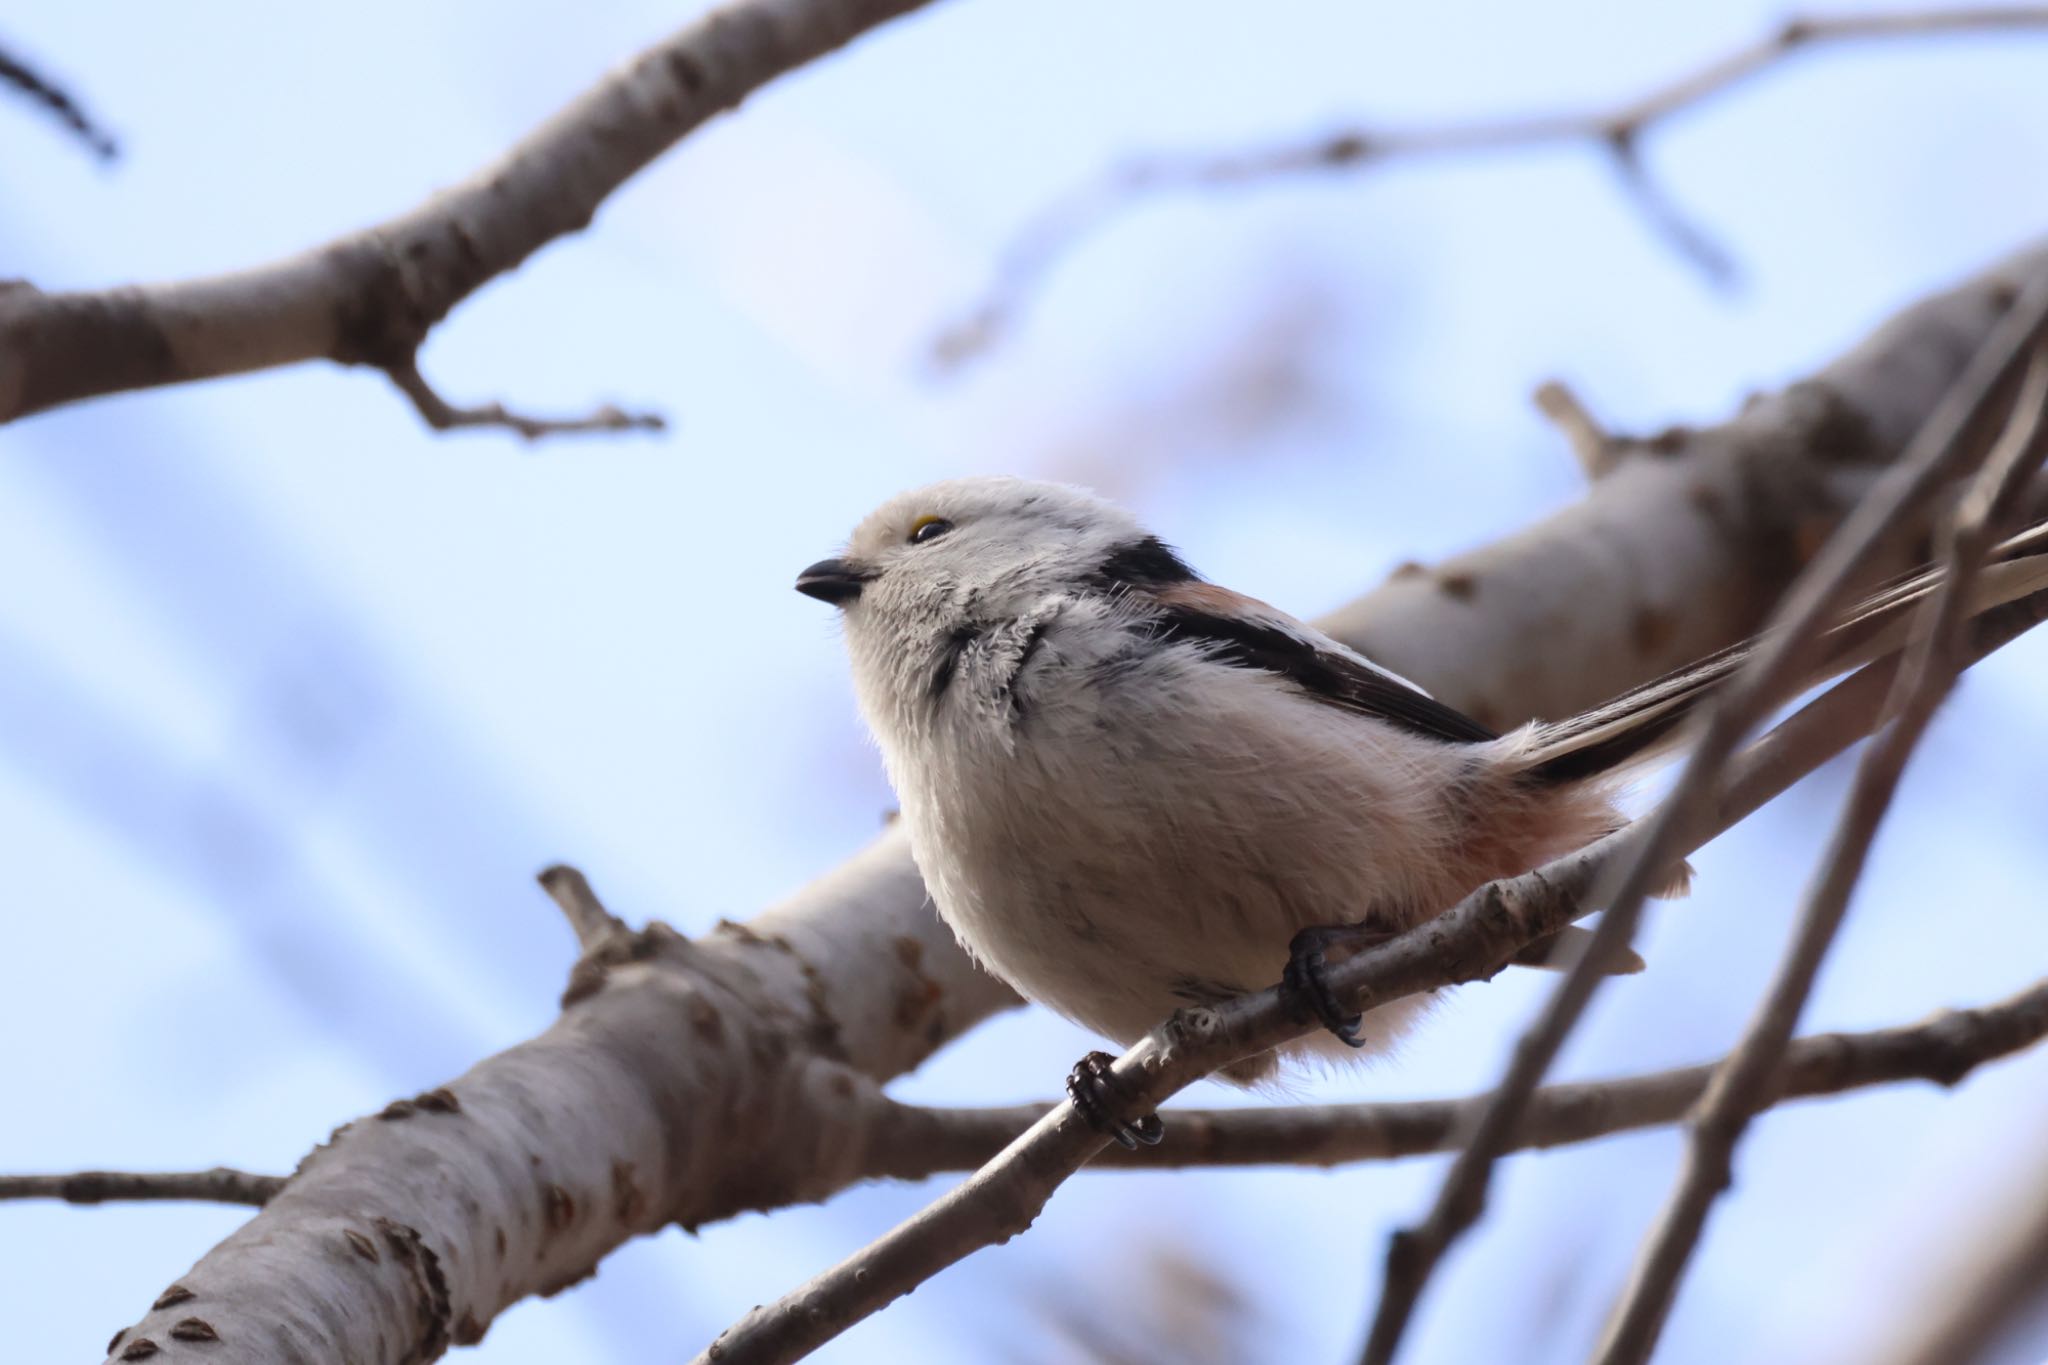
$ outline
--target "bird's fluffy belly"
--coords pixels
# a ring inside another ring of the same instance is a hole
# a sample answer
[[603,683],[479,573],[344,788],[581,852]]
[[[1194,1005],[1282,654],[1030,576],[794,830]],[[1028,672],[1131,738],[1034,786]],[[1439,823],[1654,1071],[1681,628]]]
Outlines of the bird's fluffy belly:
[[1438,911],[1477,882],[1446,833],[1444,812],[1419,806],[1410,793],[1442,792],[1446,784],[1417,782],[1413,764],[1470,761],[1396,736],[1362,747],[1355,720],[1322,734],[1312,723],[1261,739],[1254,721],[1181,716],[1061,748],[1040,738],[1002,762],[923,763],[917,769],[938,778],[926,790],[904,792],[914,846],[939,908],[970,951],[1024,994],[1120,1042],[1133,1041],[1177,1008],[1257,989],[1278,980],[1294,933],[1310,925],[1373,920],[1396,930]]

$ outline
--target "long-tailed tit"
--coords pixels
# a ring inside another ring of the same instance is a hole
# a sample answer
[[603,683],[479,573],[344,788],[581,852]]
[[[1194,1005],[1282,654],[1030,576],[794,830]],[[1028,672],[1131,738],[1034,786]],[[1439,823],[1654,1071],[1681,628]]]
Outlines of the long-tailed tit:
[[[1615,800],[1622,770],[1669,741],[1686,713],[1742,660],[1739,647],[1577,717],[1498,734],[1291,616],[1203,579],[1121,509],[1076,489],[1000,477],[942,483],[891,499],[858,526],[844,555],[804,569],[797,589],[841,608],[860,706],[883,752],[921,872],[939,911],[974,957],[1025,995],[1124,1045],[1182,1006],[1221,1001],[1283,979],[1330,1029],[1288,1049],[1329,1054],[1387,1042],[1427,1004],[1410,998],[1346,1019],[1321,984],[1323,953],[1398,933],[1443,911],[1487,881],[1524,872],[1621,826]],[[1926,576],[1871,599],[1835,628],[1838,660],[1898,627],[1933,579]],[[1085,1114],[1121,1141],[1156,1140],[1156,1123],[1114,1117],[1092,1079],[1105,1059],[1091,1053],[1069,1083]],[[1232,1080],[1259,1080],[1277,1061],[1270,1053],[1229,1068]],[[2048,582],[2047,554],[2031,561],[2032,588],[2007,577],[2008,598]]]

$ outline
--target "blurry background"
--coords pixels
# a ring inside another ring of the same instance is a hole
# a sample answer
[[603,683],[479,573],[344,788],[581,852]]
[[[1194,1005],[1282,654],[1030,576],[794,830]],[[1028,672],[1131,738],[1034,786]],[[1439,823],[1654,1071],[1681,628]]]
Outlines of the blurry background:
[[[1648,232],[1589,149],[1416,163],[1147,203],[1118,218],[1055,272],[1005,348],[937,383],[922,356],[1035,209],[1128,152],[1235,147],[1358,120],[1403,125],[1623,98],[1767,29],[1775,6],[1385,5],[957,0],[885,29],[693,136],[567,239],[457,311],[422,358],[448,396],[571,412],[603,399],[664,410],[670,434],[523,445],[501,432],[435,437],[378,375],[323,366],[98,401],[0,431],[0,916],[0,1169],[289,1167],[338,1121],[438,1082],[548,1023],[574,944],[530,877],[556,858],[582,865],[615,911],[696,932],[782,897],[874,835],[892,798],[857,724],[830,613],[788,586],[883,495],[933,477],[1004,470],[1082,481],[1128,502],[1210,575],[1307,615],[1372,586],[1392,565],[1481,542],[1577,496],[1582,476],[1526,394],[1562,375],[1617,429],[1711,420],[1832,357],[1892,310],[2048,230],[2048,38],[2018,34],[1829,48],[1655,130],[1644,151],[1675,197],[1737,254],[1740,285],[1716,291]],[[0,37],[65,81],[125,140],[125,158],[103,168],[18,99],[0,102],[0,272],[56,289],[201,274],[265,261],[399,211],[478,165],[693,8],[672,3],[129,6],[88,1],[17,9]],[[828,1349],[833,1360],[1086,1360],[1134,1300],[1214,1308],[1260,1359],[1348,1359],[1376,1285],[1385,1232],[1425,1206],[1437,1161],[1340,1171],[1081,1176],[1024,1238],[957,1268]],[[1661,1360],[1870,1360],[1980,1221],[2038,1182],[2048,1054],[1988,1068],[1954,1094],[1896,1088],[1763,1119],[1681,1296]],[[1806,1028],[1876,1027],[2022,987],[2048,958],[2041,778],[2047,638],[1972,673],[1915,767]],[[1678,1137],[1668,1129],[1510,1161],[1488,1221],[1434,1285],[1408,1359],[1569,1361],[1583,1355],[1673,1169]],[[1565,1061],[1573,1077],[1701,1061],[1727,1045],[1764,980],[1843,779],[1834,769],[1701,855],[1696,898],[1654,911],[1645,974],[1609,989]],[[492,1363],[678,1356],[921,1205],[932,1189],[871,1186],[813,1207],[635,1242],[572,1293],[512,1309],[478,1350]],[[0,1304],[13,1360],[87,1359],[244,1210],[0,1205]],[[1314,1085],[1316,1097],[1428,1097],[1485,1087],[1545,982],[1514,973],[1460,996],[1395,1063]],[[967,1103],[1048,1097],[1089,1038],[1036,1010],[989,1024],[898,1086],[900,1095]],[[2048,1352],[2041,1316],[1998,1360]]]

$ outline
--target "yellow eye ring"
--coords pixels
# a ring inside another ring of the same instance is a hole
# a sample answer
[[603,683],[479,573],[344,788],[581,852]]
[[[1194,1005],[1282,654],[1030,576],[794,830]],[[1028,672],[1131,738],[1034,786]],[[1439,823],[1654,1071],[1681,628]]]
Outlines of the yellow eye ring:
[[925,515],[916,519],[909,532],[908,541],[912,544],[921,544],[931,541],[953,529],[953,523],[935,515]]

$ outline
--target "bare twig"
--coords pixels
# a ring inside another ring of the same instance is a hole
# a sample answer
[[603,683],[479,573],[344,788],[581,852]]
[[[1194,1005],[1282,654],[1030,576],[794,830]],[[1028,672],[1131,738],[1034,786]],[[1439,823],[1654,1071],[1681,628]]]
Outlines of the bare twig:
[[1589,480],[1598,480],[1611,471],[1619,461],[1622,445],[1607,432],[1573,390],[1560,380],[1547,380],[1538,386],[1532,395],[1532,400],[1541,413],[1563,434]]
[[538,874],[537,881],[565,914],[582,948],[586,951],[611,938],[629,932],[626,924],[606,909],[583,874],[577,869],[564,863],[548,867]]
[[440,432],[461,428],[497,427],[512,430],[530,442],[554,434],[631,430],[662,431],[667,426],[663,416],[653,413],[627,413],[609,403],[582,417],[553,419],[528,417],[510,412],[499,402],[469,407],[454,407],[439,395],[422,376],[413,359],[384,366],[393,383],[403,392],[429,426]]
[[[1091,1165],[1148,1169],[1280,1165],[1331,1167],[1365,1161],[1391,1160],[1451,1150],[1479,1095],[1457,1100],[1282,1106],[1262,1109],[1166,1110],[1172,1142],[1143,1152],[1106,1147]],[[1944,1011],[1920,1023],[1874,1031],[1812,1035],[1790,1044],[1766,1095],[1770,1105],[1917,1079],[1952,1087],[1981,1066],[2025,1050],[2048,1036],[2048,981],[2001,1001],[1968,1009]],[[1544,1087],[1536,1096],[1514,1142],[1515,1150],[1554,1148],[1677,1121],[1703,1093],[1719,1063],[1631,1077]],[[916,1180],[982,1165],[1053,1109],[1051,1103],[977,1109],[946,1109],[888,1103],[868,1136],[865,1178]],[[76,1204],[184,1200],[262,1206],[287,1178],[218,1167],[194,1173],[95,1172],[0,1177],[0,1200],[56,1199]]]
[[73,96],[11,51],[0,47],[0,84],[11,86],[37,104],[69,130],[102,161],[111,161],[119,155],[118,145],[113,136],[89,117]]
[[1741,1039],[1710,1085],[1692,1122],[1681,1176],[1646,1239],[1594,1358],[1604,1365],[1632,1365],[1649,1359],[1714,1202],[1732,1181],[1734,1151],[1754,1114],[1767,1103],[1771,1080],[1830,947],[1835,939],[1881,823],[1912,754],[1960,670],[1964,606],[1998,530],[1996,514],[2009,509],[2043,459],[2043,406],[2048,403],[2048,353],[2037,349],[2015,405],[2011,422],[1960,505],[1953,525],[1945,580],[1922,613],[1932,619],[1907,656],[1889,725],[1864,754],[1789,949]]
[[45,293],[25,285],[0,291],[0,422],[93,396],[323,359],[386,369],[430,421],[438,416],[448,425],[501,425],[533,437],[543,431],[609,429],[646,424],[644,419],[593,419],[566,424],[521,420],[494,409],[464,410],[447,405],[406,373],[423,339],[456,305],[554,239],[583,228],[612,191],[687,134],[778,77],[931,0],[730,0],[612,71],[488,166],[398,218],[281,260],[223,276],[78,293]]
[[977,305],[943,331],[933,344],[934,360],[943,367],[971,359],[998,339],[1046,276],[1078,243],[1136,200],[1163,192],[1230,187],[1297,175],[1361,170],[1397,159],[1522,149],[1579,142],[1601,148],[1615,167],[1618,182],[1657,234],[1712,281],[1725,285],[1736,273],[1731,255],[1695,224],[1652,182],[1640,155],[1641,139],[1657,124],[1768,69],[1799,52],[1828,43],[1934,34],[2048,27],[2048,6],[1975,6],[1962,8],[1789,19],[1766,36],[1620,106],[1555,114],[1483,119],[1443,126],[1405,129],[1346,128],[1317,136],[1222,154],[1159,155],[1132,160],[1052,204],[1020,233],[998,264],[995,281]]
[[[1474,1111],[1486,1098],[1483,1093],[1466,1099],[1161,1112],[1171,1140],[1154,1149],[1105,1148],[1090,1164],[1095,1168],[1228,1167],[1283,1165],[1331,1167],[1357,1162],[1390,1160],[1454,1150]],[[1922,1078],[1949,1087],[1979,1066],[2032,1047],[2048,1035],[2048,980],[1992,1005],[1943,1013],[1917,1024],[1867,1032],[1817,1034],[1792,1042],[1767,1083],[1768,1105]],[[1562,1146],[1676,1121],[1700,1098],[1720,1062],[1631,1077],[1543,1087],[1536,1093],[1510,1148],[1517,1151]],[[1054,1107],[1043,1104],[989,1109],[894,1107],[872,1135],[868,1174],[873,1178],[921,1179],[946,1171],[973,1170],[996,1155]]]
[[1776,610],[1754,656],[1713,702],[1668,797],[1640,827],[1641,842],[1608,883],[1608,907],[1583,958],[1565,974],[1535,1024],[1519,1039],[1506,1072],[1421,1224],[1395,1232],[1388,1247],[1383,1291],[1361,1357],[1363,1365],[1388,1365],[1422,1292],[1445,1252],[1482,1214],[1493,1167],[1524,1107],[1600,984],[1602,965],[1630,945],[1645,899],[1679,855],[1683,836],[1743,737],[1799,678],[1818,646],[1819,629],[1864,566],[1873,560],[1978,452],[1980,434],[1998,415],[1999,400],[2048,326],[2048,282],[2038,282],[2020,296],[1916,434],[1901,458],[1875,485],[1816,556]]
[[190,1201],[262,1206],[285,1184],[285,1177],[252,1173],[227,1167],[217,1167],[204,1171],[151,1173],[88,1171],[65,1174],[0,1176],[0,1200],[53,1199],[81,1205],[109,1202],[162,1201]]
[[[967,1180],[866,1248],[774,1303],[752,1311],[696,1358],[700,1365],[765,1365],[796,1360],[959,1259],[1024,1231],[1060,1184],[1104,1148],[1106,1141],[1063,1103],[1055,1106]],[[1330,969],[1329,985],[1347,1010],[1377,1005],[1411,994],[1491,977],[1529,942],[1565,927],[1594,906],[1590,898],[1613,864],[1641,854],[1644,828],[1636,825],[1523,876],[1490,884],[1434,920]],[[1877,722],[1897,665],[1888,659],[1853,675],[1787,719],[1752,750],[1682,829],[1673,856],[1681,856],[1742,819],[1864,734]],[[1114,1080],[1134,1110],[1150,1107],[1224,1064],[1283,1044],[1303,1030],[1276,988],[1207,1008],[1182,1011],[1116,1060]],[[2048,592],[1987,612],[1972,643],[1973,659],[2008,642],[2048,614]],[[1521,1129],[1520,1109],[1508,1137]]]
[[2048,1287],[2048,1170],[2037,1169],[2031,1181],[2016,1190],[2001,1180],[1996,1205],[1982,1223],[1968,1227],[1953,1264],[1921,1278],[1919,1289],[1893,1320],[1880,1365],[1961,1365],[1994,1359],[1991,1352],[2005,1341],[2007,1335],[2035,1318]]

